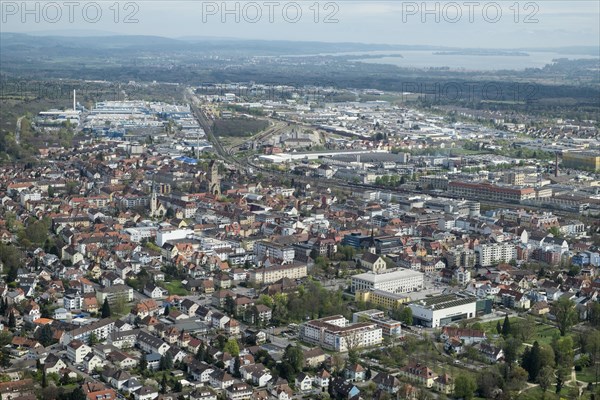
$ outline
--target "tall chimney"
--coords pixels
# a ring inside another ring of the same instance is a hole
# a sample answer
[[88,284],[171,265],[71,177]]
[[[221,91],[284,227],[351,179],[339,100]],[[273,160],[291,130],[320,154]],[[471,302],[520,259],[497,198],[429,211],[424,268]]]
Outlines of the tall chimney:
[[555,177],[558,177],[558,167],[559,163],[558,152],[555,152]]
[[76,111],[76,91],[74,88],[73,93],[73,111]]

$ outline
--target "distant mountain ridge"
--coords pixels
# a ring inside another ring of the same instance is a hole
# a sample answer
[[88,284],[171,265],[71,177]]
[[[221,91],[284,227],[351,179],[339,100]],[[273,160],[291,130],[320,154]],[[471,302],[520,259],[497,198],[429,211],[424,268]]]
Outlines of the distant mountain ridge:
[[[169,38],[160,36],[138,35],[111,35],[107,32],[97,36],[71,36],[49,35],[2,32],[0,36],[0,47],[6,50],[22,51],[45,49],[60,49],[64,52],[69,53],[68,49],[79,50],[108,50],[171,51],[242,52],[257,55],[276,55],[330,53],[350,52],[419,50],[430,51],[473,51],[490,49],[479,49],[454,47],[394,44],[341,42],[292,41],[284,40],[264,40],[218,37],[191,37]],[[505,51],[555,51],[566,54],[584,54],[599,55],[599,49],[592,46],[572,46],[574,47],[497,49]]]

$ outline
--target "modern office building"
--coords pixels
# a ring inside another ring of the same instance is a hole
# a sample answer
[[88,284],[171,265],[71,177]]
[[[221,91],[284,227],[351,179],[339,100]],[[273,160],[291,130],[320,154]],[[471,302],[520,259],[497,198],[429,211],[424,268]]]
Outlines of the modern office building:
[[413,291],[422,290],[424,283],[424,276],[421,272],[405,269],[388,270],[379,274],[371,272],[356,275],[352,276],[351,287],[352,292],[377,289],[393,293],[408,293]]
[[432,328],[444,326],[461,320],[470,319],[476,317],[477,311],[477,298],[473,296],[454,294],[442,295],[427,298],[408,304],[412,311],[414,324]]
[[374,306],[380,306],[387,309],[392,309],[400,307],[400,305],[406,303],[410,301],[410,297],[400,294],[393,293],[375,289],[376,290],[359,290],[355,292],[355,301],[360,302],[368,303]]

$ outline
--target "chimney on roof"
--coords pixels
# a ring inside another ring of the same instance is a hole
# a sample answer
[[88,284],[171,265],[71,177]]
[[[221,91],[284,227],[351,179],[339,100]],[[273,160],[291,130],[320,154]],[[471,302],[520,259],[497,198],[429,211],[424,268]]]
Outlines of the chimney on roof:
[[558,177],[558,165],[559,161],[558,156],[558,152],[559,151],[555,152],[555,177]]

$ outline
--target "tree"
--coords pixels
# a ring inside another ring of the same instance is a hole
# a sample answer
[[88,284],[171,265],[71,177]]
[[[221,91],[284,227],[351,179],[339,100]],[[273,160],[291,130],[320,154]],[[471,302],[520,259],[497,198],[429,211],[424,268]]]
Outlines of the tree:
[[344,365],[344,360],[339,353],[334,353],[332,357],[331,358],[331,364],[334,372],[337,374],[343,369]]
[[167,380],[166,375],[167,374],[163,373],[161,382],[160,387],[160,392],[161,394],[165,394],[166,393],[168,388],[167,384]]
[[413,316],[411,307],[403,306],[398,309],[398,310],[396,314],[397,320],[409,326],[413,325]]
[[507,366],[509,370],[512,368],[512,364],[517,360],[519,348],[521,344],[519,340],[515,338],[510,337],[504,341],[503,348],[504,355]]
[[240,350],[239,345],[236,339],[232,338],[228,339],[223,348],[223,352],[228,352],[231,356],[236,357],[239,355]]
[[12,335],[9,331],[5,330],[1,331],[0,332],[0,347],[4,347],[12,342]]
[[4,348],[0,350],[0,367],[6,369],[10,367],[11,363],[10,357],[6,348]]
[[552,234],[554,237],[558,238],[562,235],[559,227],[557,226],[552,226],[548,231],[548,233]]
[[286,348],[282,357],[282,361],[288,363],[294,369],[294,374],[301,371],[304,365],[304,355],[302,349],[298,346],[288,345]]
[[205,347],[204,342],[201,342],[198,348],[197,352],[195,356],[196,360],[201,361],[203,361],[205,358]]
[[42,371],[42,375],[41,384],[42,388],[48,387],[47,386],[47,375],[45,370],[43,368]]
[[358,363],[359,361],[359,354],[357,350],[356,349],[352,349],[348,351],[348,362],[352,365],[354,365]]
[[507,313],[505,316],[505,318],[502,327],[502,335],[506,338],[510,335],[511,331],[510,321]]
[[536,332],[535,327],[536,322],[531,315],[527,315],[523,318],[518,320],[517,323],[511,326],[512,334],[517,337],[523,342],[529,342],[534,336]]
[[90,347],[93,346],[99,342],[97,335],[93,332],[92,332],[89,337],[88,342]]
[[553,303],[552,312],[556,318],[556,322],[560,332],[561,336],[565,336],[572,326],[576,323],[578,318],[577,313],[575,309],[575,305],[573,301],[565,297],[561,297]]
[[356,331],[349,331],[344,335],[344,339],[348,351],[354,351],[363,345],[362,341],[363,339],[363,335]]
[[540,344],[539,348],[540,350],[540,362],[541,366],[546,366],[546,365],[551,367],[554,368],[556,363],[555,360],[555,354],[553,349],[550,345],[544,344]]
[[497,389],[501,387],[503,383],[503,379],[500,375],[497,369],[490,368],[478,374],[477,379],[477,383],[478,391],[481,397],[489,399],[494,397]]
[[140,362],[138,366],[140,373],[142,373],[142,374],[146,371],[148,367],[148,363],[146,357],[144,356],[142,356]]
[[45,243],[48,238],[48,227],[41,221],[35,221],[27,226],[24,232],[26,239],[30,242],[39,245]]
[[161,358],[159,364],[159,369],[163,371],[170,370],[173,368],[173,360],[172,356],[170,352],[166,352]]
[[372,372],[370,367],[368,367],[366,372],[365,375],[366,380],[368,381],[370,380],[372,376]]
[[110,307],[107,296],[104,300],[101,310],[101,317],[104,318],[110,318],[111,316],[111,311]]
[[53,333],[50,324],[45,324],[47,325],[43,325],[38,331],[37,330],[35,336],[38,341],[45,347],[51,345],[53,342]]
[[14,311],[11,309],[9,316],[8,323],[9,328],[15,328],[16,326],[16,318],[14,314]]
[[600,331],[596,330],[592,330],[586,337],[585,345],[585,349],[594,365],[595,375],[595,379],[596,385],[599,380],[600,370]]
[[176,380],[173,387],[173,391],[177,393],[181,392],[183,390],[182,383],[178,380]]
[[502,332],[502,326],[499,320],[497,322],[496,328],[497,334],[501,334]]
[[515,390],[517,391],[524,387],[526,383],[528,377],[528,373],[524,369],[517,365],[510,369],[510,372],[507,377],[506,382],[505,388],[509,391]]
[[169,207],[166,212],[165,216],[167,219],[171,219],[175,217],[175,210],[174,212],[173,208]]
[[475,390],[477,389],[477,385],[475,380],[471,375],[460,374],[455,380],[455,384],[454,393],[455,397],[464,399],[469,400],[473,398]]
[[164,316],[168,316],[170,312],[170,305],[167,304],[164,309],[163,314]]
[[593,327],[600,327],[600,303],[599,303],[595,301],[590,304],[588,311],[588,320]]
[[537,381],[539,385],[542,390],[542,400],[545,398],[545,394],[547,390],[552,384],[554,380],[554,373],[552,368],[548,366],[544,366],[540,371],[538,376]]
[[522,357],[522,367],[528,372],[530,381],[535,382],[542,367],[540,356],[540,349],[539,342],[535,341],[531,350],[527,347],[525,350]]
[[87,400],[87,396],[81,387],[81,386],[77,387],[70,393],[68,400]]
[[233,373],[235,378],[240,378],[241,375],[240,372],[241,363],[239,355],[238,357],[235,357],[234,362],[234,371]]
[[235,316],[235,308],[236,310],[235,302],[232,296],[231,295],[227,295],[224,302],[224,311],[229,315]]
[[573,350],[573,340],[568,336],[566,337],[554,337],[552,340],[552,348],[554,351],[554,355],[556,362],[556,367],[566,369],[570,371],[573,366],[573,361],[575,356]]
[[119,315],[123,315],[124,314],[126,310],[127,298],[126,294],[123,293],[116,296],[113,304],[112,311],[117,314]]

